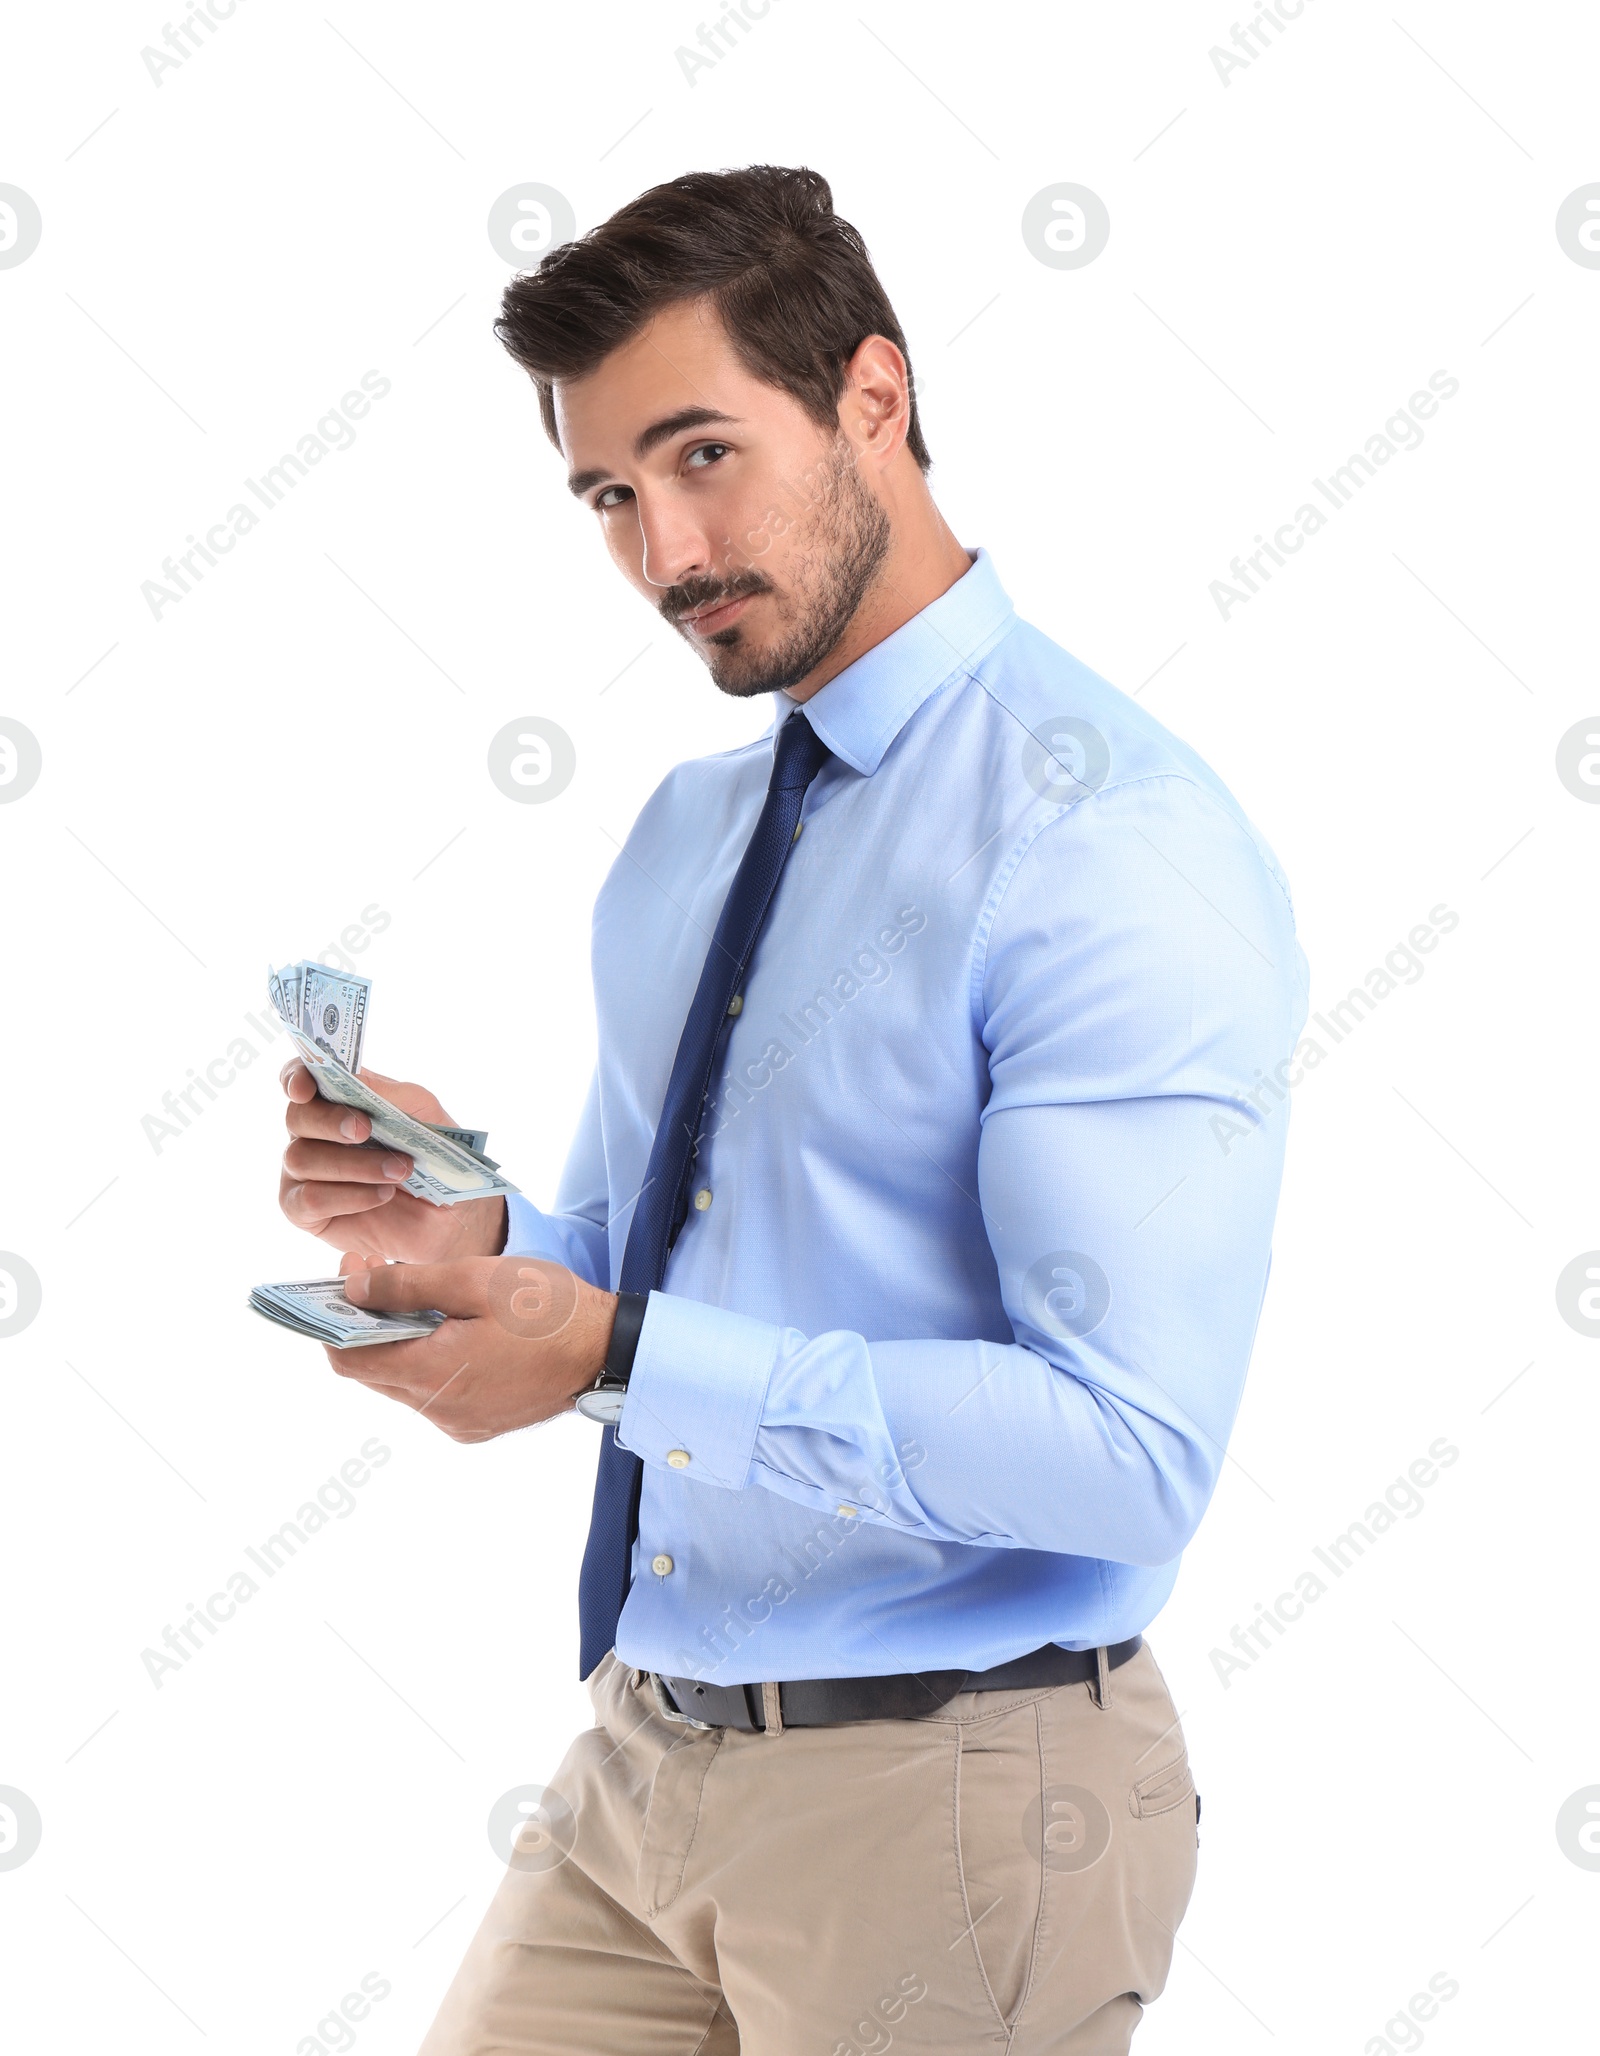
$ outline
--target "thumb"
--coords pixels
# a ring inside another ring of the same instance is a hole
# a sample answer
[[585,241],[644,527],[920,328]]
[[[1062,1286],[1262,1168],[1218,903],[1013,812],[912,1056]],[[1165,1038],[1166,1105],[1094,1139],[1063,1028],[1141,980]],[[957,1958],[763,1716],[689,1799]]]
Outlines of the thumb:
[[483,1284],[477,1260],[427,1264],[385,1264],[345,1274],[345,1297],[352,1303],[376,1311],[411,1312],[433,1309],[458,1318],[479,1315],[484,1311]]
[[359,1078],[390,1103],[414,1118],[443,1125],[452,1125],[450,1118],[434,1094],[424,1087],[410,1082],[395,1079],[364,1067],[358,1073]]

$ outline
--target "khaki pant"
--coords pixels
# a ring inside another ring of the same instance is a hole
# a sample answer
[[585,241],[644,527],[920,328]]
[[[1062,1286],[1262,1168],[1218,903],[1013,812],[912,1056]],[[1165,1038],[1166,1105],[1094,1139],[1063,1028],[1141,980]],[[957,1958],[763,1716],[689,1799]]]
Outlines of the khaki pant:
[[1181,1732],[1163,1679],[1147,1647],[1109,1675],[1104,1707],[1094,1684],[966,1693],[929,1716],[750,1734],[669,1724],[658,1711],[648,1677],[607,1657],[589,1680],[598,1723],[572,1745],[536,1817],[522,1831],[505,1876],[422,2048],[426,2056],[879,2056],[890,2049],[1106,2056],[1125,2051],[1144,2006],[1162,1990],[1196,1865],[1196,1802]]

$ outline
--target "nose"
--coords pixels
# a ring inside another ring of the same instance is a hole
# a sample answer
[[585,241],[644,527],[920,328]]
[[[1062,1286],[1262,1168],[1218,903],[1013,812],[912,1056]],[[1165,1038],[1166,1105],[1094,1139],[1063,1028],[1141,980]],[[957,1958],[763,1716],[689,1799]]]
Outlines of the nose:
[[636,498],[642,546],[641,567],[645,580],[662,591],[691,577],[713,577],[719,575],[712,540],[698,514],[679,496],[669,491],[647,494],[639,491]]

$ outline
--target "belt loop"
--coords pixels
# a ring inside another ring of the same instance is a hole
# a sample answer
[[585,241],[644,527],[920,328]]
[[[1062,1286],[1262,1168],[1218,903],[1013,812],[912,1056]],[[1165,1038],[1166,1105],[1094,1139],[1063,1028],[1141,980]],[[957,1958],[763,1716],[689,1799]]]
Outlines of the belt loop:
[[765,1682],[761,1685],[762,1707],[765,1732],[770,1736],[780,1736],[784,1731],[781,1704],[781,1685],[774,1682]]
[[1110,1680],[1111,1670],[1106,1646],[1101,1646],[1096,1649],[1097,1666],[1096,1699],[1098,1705],[1103,1711],[1110,1706]]

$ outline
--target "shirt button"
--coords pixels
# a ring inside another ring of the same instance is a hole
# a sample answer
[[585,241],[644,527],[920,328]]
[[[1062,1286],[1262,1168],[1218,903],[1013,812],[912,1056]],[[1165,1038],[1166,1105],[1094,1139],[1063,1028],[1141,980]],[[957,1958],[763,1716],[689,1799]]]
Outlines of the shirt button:
[[736,1017],[742,1012],[743,1004],[742,995],[735,994],[728,1004],[727,1013],[729,1017]]
[[668,1452],[666,1458],[668,1465],[676,1469],[682,1469],[688,1467],[691,1461],[690,1453],[682,1449],[673,1449]]
[[675,1567],[673,1558],[669,1554],[661,1553],[653,1557],[651,1563],[651,1569],[658,1577],[664,1577],[672,1573]]
[[836,1509],[836,1514],[841,1517],[852,1518],[857,1517],[857,1510],[854,1506],[840,1504]]
[[801,821],[796,824],[791,841],[798,842],[805,822]]
[[694,1206],[697,1211],[706,1211],[712,1203],[712,1193],[710,1187],[703,1187],[694,1194]]

